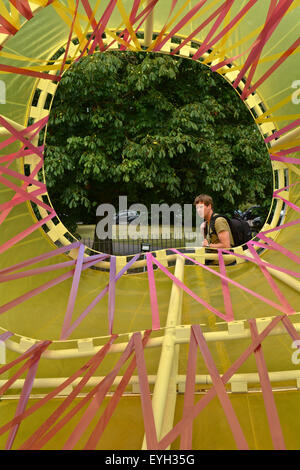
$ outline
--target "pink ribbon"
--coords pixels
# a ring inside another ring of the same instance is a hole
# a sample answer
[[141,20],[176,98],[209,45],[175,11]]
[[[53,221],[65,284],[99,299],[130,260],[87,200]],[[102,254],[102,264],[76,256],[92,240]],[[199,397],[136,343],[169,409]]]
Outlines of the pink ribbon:
[[20,241],[32,233],[38,228],[45,224],[48,221],[55,217],[56,217],[56,212],[53,210],[51,210],[51,213],[47,216],[38,222],[29,227],[3,244],[0,248],[0,254],[6,251]]
[[155,51],[159,51],[171,37],[172,37],[190,20],[202,7],[207,1],[208,0],[200,0],[184,17],[161,42],[160,41],[153,50]]
[[[138,21],[141,19],[140,23],[138,25],[134,31],[136,34],[138,30],[139,30],[141,26],[146,20],[152,11],[154,7],[158,2],[160,0],[152,0],[142,12],[131,22],[132,26]],[[112,40],[108,45],[104,47],[104,51],[108,50],[111,46],[117,42],[116,40]],[[121,32],[119,37],[121,38],[125,35],[130,35],[126,27],[122,32]],[[126,48],[128,47],[122,45],[122,47]]]
[[[69,245],[58,248],[46,253],[22,262],[0,270],[0,277],[7,274],[12,272],[37,263],[66,252],[79,247],[80,243],[79,241]],[[25,273],[26,275],[26,270]]]
[[258,88],[261,84],[265,82],[269,77],[284,61],[297,49],[300,44],[300,38],[298,38],[280,57],[261,77],[253,86],[248,89],[244,95],[245,99]]
[[252,254],[254,258],[262,273],[266,279],[272,290],[275,294],[281,303],[284,307],[287,312],[288,310],[290,314],[296,313],[295,309],[292,308],[285,297],[280,290],[273,279],[268,271],[264,265],[260,262],[260,258],[256,251],[251,243],[249,243],[248,246],[249,250]]
[[78,255],[76,261],[76,265],[71,289],[70,293],[66,312],[63,325],[60,339],[62,340],[65,339],[65,331],[69,328],[74,308],[80,279],[83,265],[85,247],[82,243],[79,247]]
[[13,333],[8,331],[0,335],[0,340],[1,342],[5,342],[9,337],[13,336]]
[[[222,289],[223,293],[224,303],[226,314],[228,321],[232,321],[234,320],[234,316],[232,304],[230,294],[228,283],[223,278],[222,281]],[[228,277],[226,275],[226,269],[224,261],[221,250],[218,250],[219,266],[220,272],[224,277]]]
[[[263,353],[261,344],[254,352],[262,390],[263,397],[268,419],[271,434],[274,447],[274,449],[279,450],[284,450],[286,449],[275,402],[269,377],[268,372]],[[249,320],[251,333],[252,341],[256,340],[258,336],[258,332],[256,323],[255,319]]]
[[76,406],[76,412],[89,401],[92,396],[94,396],[90,404],[76,427],[67,440],[62,450],[72,450],[95,415],[102,403],[102,402],[113,383],[119,371],[131,355],[133,351],[133,338],[131,338],[125,350],[114,368],[95,388],[92,393],[90,392],[85,398],[80,401],[82,402]]
[[[272,301],[249,289],[237,282],[222,274],[215,271],[207,266],[202,264],[194,259],[189,257],[175,249],[171,249],[171,251],[175,252],[180,255],[196,264],[200,266],[204,269],[212,273],[225,281],[230,283],[235,286],[238,287],[248,293],[271,306],[280,312],[284,311],[284,313],[289,314],[290,312],[283,308],[279,305]],[[228,321],[228,317],[222,314],[215,309],[214,309],[207,303],[207,308],[212,311],[217,315],[224,319],[226,321]],[[204,305],[203,300],[198,298],[200,302]],[[195,299],[196,301],[197,299],[194,293]],[[183,285],[185,288],[186,291],[186,286]],[[156,263],[157,265],[157,260]]]
[[13,35],[17,33],[18,31],[18,29],[16,28],[10,23],[1,15],[0,16],[0,25],[4,25],[3,26],[2,32],[7,33]]
[[[278,266],[262,260],[258,256],[257,260],[254,259],[248,256],[240,254],[241,253],[232,253],[232,252],[228,250],[222,249],[223,250],[219,250],[224,254],[234,255],[234,257],[240,258],[250,262],[258,265],[258,264],[266,268],[271,268],[284,273],[300,278],[300,273],[284,268]],[[253,240],[247,243],[248,248],[253,245],[264,248],[265,249],[271,249],[275,250],[275,248],[274,248],[269,245],[260,243],[256,241]]]
[[[240,11],[230,22],[206,47],[203,53],[211,48],[216,43],[239,21],[253,6],[258,0],[249,0],[249,1]],[[193,59],[197,59],[199,55],[196,51],[196,54],[194,54]]]
[[[25,411],[32,388],[37,371],[39,363],[40,358],[42,353],[51,343],[50,341],[47,341],[35,352],[30,360],[28,372],[22,389],[21,396],[19,400],[15,416],[17,416]],[[5,449],[10,450],[13,444],[20,425],[20,422],[11,429],[6,443]]]
[[209,349],[202,332],[200,325],[192,325],[192,332],[199,347],[206,365],[211,377],[216,394],[218,397],[225,413],[237,446],[241,450],[249,450],[249,448],[243,432],[228,395],[226,391],[225,386],[220,376],[215,363]]
[[[187,412],[183,417],[161,440],[158,445],[158,450],[162,450],[167,448],[182,432],[186,426],[190,426],[192,422],[199,414],[212,400],[216,395],[216,390],[214,386],[192,407]],[[221,379],[224,385],[225,385],[261,343],[283,318],[283,316],[277,316],[270,323],[258,336],[229,368],[223,375]],[[290,323],[288,319],[286,320]]]
[[[109,285],[111,284],[108,284],[97,296],[89,305],[84,311],[65,332],[65,338],[68,338],[72,332],[88,314],[99,302],[109,290]],[[116,276],[115,278],[115,282],[117,282],[120,278],[131,266],[137,259],[140,255],[138,254],[133,257],[134,258],[129,261]],[[110,255],[104,255],[106,257]]]
[[28,20],[30,20],[33,16],[33,14],[28,1],[26,0],[10,0],[10,2],[17,10],[22,15]]
[[[197,358],[197,344],[194,335],[191,328],[190,336],[190,340],[189,347],[185,389],[184,397],[183,414],[183,418],[190,413],[194,405],[195,393],[196,378]],[[180,450],[187,450],[192,449],[192,444],[193,424],[191,420],[190,423],[183,428],[181,435],[180,446]]]
[[[73,390],[60,405],[38,429],[33,434],[28,440],[21,445],[20,450],[39,449],[52,437],[53,429],[49,430],[58,419],[65,411],[79,394],[90,378],[99,367],[103,360],[106,356],[112,344],[118,336],[114,335],[86,364],[69,379],[63,383],[65,388],[67,382],[72,383],[76,378],[80,376],[81,372],[85,372],[85,373],[78,385],[75,386]],[[59,393],[57,388],[51,395]],[[48,394],[44,403],[50,399]],[[61,390],[61,385],[59,389]]]
[[72,37],[74,28],[74,25],[77,17],[79,2],[79,0],[76,0],[76,4],[72,22],[71,26],[67,43],[63,59],[60,70],[58,75],[61,77],[67,58],[69,50]]
[[[130,24],[133,26],[135,19],[137,15],[137,12],[141,2],[141,0],[134,0],[129,19]],[[123,41],[128,41],[130,36],[128,31],[127,30],[122,33],[122,38],[125,40]],[[126,46],[125,45],[121,45],[120,48],[120,50],[126,50]]]
[[108,301],[108,318],[109,330],[109,334],[112,334],[114,317],[115,311],[115,300],[116,278],[116,257],[111,255],[110,260],[110,273],[109,280]]
[[[111,15],[116,5],[117,0],[110,0],[110,2],[103,14],[96,27],[90,37],[87,43],[83,49],[80,55],[76,60],[76,62],[81,59],[91,43],[93,41],[89,54],[93,53],[98,44],[101,50],[102,50],[104,46],[102,39],[102,35],[108,22]],[[85,4],[88,9],[86,2]],[[95,36],[94,41],[93,36]]]
[[[32,290],[9,302],[5,304],[0,307],[0,314],[1,314],[18,305],[23,302],[52,287],[68,279],[74,275],[74,270],[72,270],[66,273],[65,273],[58,277],[53,279],[42,285]],[[92,261],[88,259],[82,268],[82,271],[87,269],[92,266],[96,264],[108,255],[100,255],[95,257]],[[57,266],[59,269],[59,264]]]
[[146,366],[145,361],[141,336],[141,333],[137,332],[139,333],[134,333],[133,338],[134,345],[136,358],[137,369],[139,380],[140,393],[146,438],[147,450],[157,449],[157,444],[158,444],[154,418],[149,385]]
[[159,312],[158,307],[157,294],[153,269],[152,257],[151,253],[146,253],[147,267],[148,277],[149,289],[151,306],[152,316],[152,330],[156,330],[160,329],[160,325]]
[[282,19],[287,10],[293,1],[294,0],[279,0],[279,3],[269,16],[266,21],[265,25],[262,31],[259,35],[252,50],[249,55],[243,67],[239,73],[233,84],[233,88],[237,88],[242,78],[250,67],[251,67],[241,98],[244,99],[245,95],[256,69],[260,55],[264,47],[267,42]]
[[[19,140],[32,151],[32,153],[36,154],[43,158],[42,152],[37,152],[38,147],[33,146],[30,141],[36,133],[36,132],[32,135],[30,135],[30,140],[29,140],[24,137],[29,134],[34,130],[39,131],[45,126],[48,121],[49,117],[47,116],[38,121],[26,128],[20,131],[16,130],[12,125],[1,116],[0,117],[0,124],[10,132],[11,135],[12,136],[0,143],[0,150],[5,147],[13,143],[17,140]],[[0,162],[2,157],[0,157]]]
[[[124,373],[121,381],[117,387],[105,410],[91,434],[84,448],[86,450],[95,449],[103,433],[125,390],[133,373],[136,368],[136,355],[132,359],[130,364],[127,369]],[[143,348],[146,344],[152,331],[147,330],[144,335],[143,340]]]
[[223,21],[225,17],[230,9],[234,1],[235,0],[228,0],[209,18],[209,23],[211,18],[217,15],[216,14],[220,9],[220,13],[213,26],[205,38],[202,44],[194,55],[193,58],[195,60],[200,57],[207,49],[208,42],[212,37]]
[[[193,292],[182,282],[172,274],[160,263],[158,262],[156,258],[154,258],[152,254],[151,255],[150,253],[152,262],[156,264],[173,282],[181,288],[193,298],[202,305],[208,310],[213,312],[213,313],[221,318],[226,321],[227,321],[227,317],[198,296]],[[178,250],[172,249],[173,252],[177,251]],[[183,256],[182,253],[178,252],[177,253]],[[187,259],[189,259],[188,256]]]
[[277,131],[268,137],[264,139],[265,143],[267,143],[279,137],[283,134],[299,126],[300,124],[300,119],[297,119],[288,125]]
[[300,164],[300,158],[296,158],[282,157],[275,155],[270,155],[270,159],[273,161],[278,161],[291,164]]

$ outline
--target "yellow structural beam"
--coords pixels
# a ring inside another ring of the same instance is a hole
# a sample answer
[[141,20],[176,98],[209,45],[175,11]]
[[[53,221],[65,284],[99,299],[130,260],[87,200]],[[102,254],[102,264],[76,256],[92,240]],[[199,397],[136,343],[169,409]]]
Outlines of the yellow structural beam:
[[[156,429],[158,439],[162,438],[165,433],[172,429],[175,410],[176,398],[177,390],[176,385],[176,381],[178,369],[179,345],[176,345],[176,326],[180,324],[181,320],[182,304],[182,290],[173,282],[170,299],[168,313],[167,317],[165,334],[163,339],[161,353],[153,395],[152,404]],[[181,256],[177,255],[174,276],[184,282],[184,260]],[[144,437],[143,448],[146,449],[146,441]]]

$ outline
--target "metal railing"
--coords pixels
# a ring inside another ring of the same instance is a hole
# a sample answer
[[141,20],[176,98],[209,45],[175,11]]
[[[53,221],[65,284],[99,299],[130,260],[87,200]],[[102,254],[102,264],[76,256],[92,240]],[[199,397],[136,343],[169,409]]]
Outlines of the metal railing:
[[161,235],[156,238],[144,238],[132,239],[128,238],[124,239],[106,239],[102,240],[90,238],[82,238],[81,242],[93,250],[119,256],[123,256],[150,251],[155,251],[163,249],[178,248],[194,245],[195,233],[188,234],[184,234],[181,238],[177,238],[172,234],[166,238]]

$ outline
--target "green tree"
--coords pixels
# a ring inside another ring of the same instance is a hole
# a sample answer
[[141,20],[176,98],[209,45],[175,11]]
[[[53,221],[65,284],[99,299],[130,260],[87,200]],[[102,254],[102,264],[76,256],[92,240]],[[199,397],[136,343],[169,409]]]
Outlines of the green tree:
[[118,195],[128,195],[128,205],[137,202],[143,203],[150,209],[150,203],[192,203],[196,195],[204,191],[213,196],[217,210],[224,212],[231,212],[240,206],[257,202],[266,208],[270,207],[272,186],[271,165],[261,136],[250,114],[237,94],[224,79],[199,62],[162,54],[122,52],[108,52],[85,57],[73,64],[63,77],[56,93],[50,116],[46,141],[45,166],[47,185],[53,205],[69,228],[74,222],[95,223],[95,208],[102,203],[111,203],[118,207]]

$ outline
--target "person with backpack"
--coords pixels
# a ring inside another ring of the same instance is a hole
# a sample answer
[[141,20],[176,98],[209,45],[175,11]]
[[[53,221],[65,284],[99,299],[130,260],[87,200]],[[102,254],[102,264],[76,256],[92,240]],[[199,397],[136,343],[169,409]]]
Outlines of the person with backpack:
[[205,194],[201,194],[195,198],[194,204],[200,217],[204,218],[204,237],[203,246],[216,249],[219,248],[223,248],[227,249],[232,247],[243,246],[243,249],[247,249],[247,242],[253,238],[250,226],[247,221],[236,215],[232,218],[230,218],[224,215],[213,212],[213,201],[211,197]]
[[205,194],[201,194],[195,198],[194,204],[198,213],[201,218],[204,218],[205,222],[204,229],[204,235],[203,246],[209,248],[223,248],[228,249],[234,246],[234,241],[232,233],[227,218],[218,214],[214,214],[213,209],[213,201],[210,196]]

